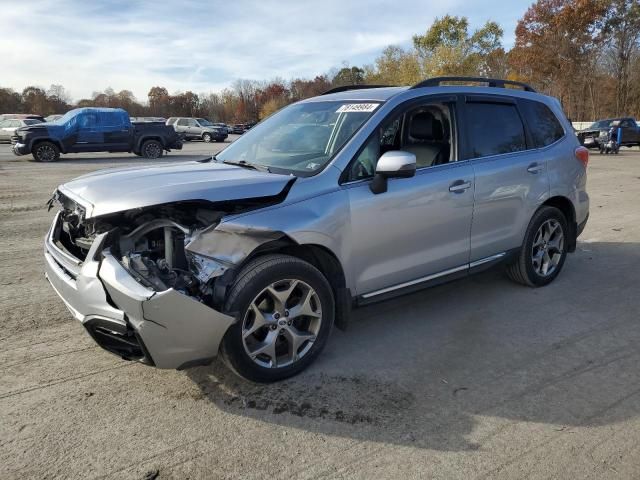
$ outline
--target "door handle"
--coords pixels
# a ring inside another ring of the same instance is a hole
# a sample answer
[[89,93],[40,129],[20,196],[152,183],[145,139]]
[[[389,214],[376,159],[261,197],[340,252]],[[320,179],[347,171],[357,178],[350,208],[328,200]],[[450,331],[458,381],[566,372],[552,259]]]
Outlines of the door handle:
[[527,172],[534,174],[536,174],[542,170],[543,170],[544,166],[537,163],[533,163],[527,168]]
[[466,182],[462,180],[459,180],[455,182],[449,187],[449,191],[453,193],[461,193],[465,191],[471,187],[471,182]]

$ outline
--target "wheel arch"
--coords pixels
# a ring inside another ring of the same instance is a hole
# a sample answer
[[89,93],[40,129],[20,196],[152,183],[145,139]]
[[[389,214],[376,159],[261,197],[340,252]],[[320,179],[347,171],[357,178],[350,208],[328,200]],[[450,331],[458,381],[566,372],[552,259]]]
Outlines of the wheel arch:
[[149,140],[154,140],[159,141],[163,148],[165,148],[165,143],[161,136],[155,135],[148,135],[140,138],[137,142],[137,151],[141,151],[141,150],[143,143]]
[[577,228],[575,207],[569,198],[562,196],[553,196],[545,201],[541,206],[550,206],[559,209],[565,217],[569,226],[570,230],[568,249],[569,253],[575,251],[577,240]]
[[61,153],[66,153],[64,146],[60,140],[48,137],[38,137],[31,140],[29,151],[32,154],[34,149],[39,143],[45,142],[49,142],[54,144],[57,146]]
[[335,318],[335,325],[342,330],[347,329],[352,303],[352,296],[350,290],[347,286],[345,273],[343,267],[336,254],[325,246],[317,244],[300,244],[287,235],[279,239],[268,242],[259,246],[238,265],[237,272],[243,265],[259,256],[277,253],[292,256],[309,263],[319,270],[327,279],[333,292],[336,307]]

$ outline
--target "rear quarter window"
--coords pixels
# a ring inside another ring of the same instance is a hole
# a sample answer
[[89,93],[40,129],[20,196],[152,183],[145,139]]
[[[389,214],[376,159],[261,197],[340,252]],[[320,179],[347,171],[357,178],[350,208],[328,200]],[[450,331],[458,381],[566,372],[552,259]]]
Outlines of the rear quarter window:
[[520,106],[527,123],[533,143],[533,148],[541,148],[549,145],[561,139],[564,135],[564,129],[553,112],[544,104],[540,102],[528,100],[520,100]]
[[466,110],[470,158],[477,158],[527,150],[524,127],[516,106],[512,104],[470,102],[466,104]]

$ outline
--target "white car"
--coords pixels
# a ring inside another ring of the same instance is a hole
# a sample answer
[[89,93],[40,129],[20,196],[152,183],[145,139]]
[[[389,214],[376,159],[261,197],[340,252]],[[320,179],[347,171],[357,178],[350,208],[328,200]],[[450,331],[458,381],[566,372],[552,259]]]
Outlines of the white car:
[[43,123],[37,119],[7,119],[0,121],[0,142],[10,142],[11,138],[14,134],[17,129],[24,126],[28,126],[40,123]]

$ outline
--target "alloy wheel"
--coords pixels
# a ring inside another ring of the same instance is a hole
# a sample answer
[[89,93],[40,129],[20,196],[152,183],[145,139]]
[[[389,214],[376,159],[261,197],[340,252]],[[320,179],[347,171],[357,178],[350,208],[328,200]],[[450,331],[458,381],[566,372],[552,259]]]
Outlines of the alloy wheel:
[[146,145],[145,149],[145,153],[148,158],[157,158],[159,157],[161,152],[161,148],[158,144],[154,142],[151,142]]
[[242,324],[242,339],[245,350],[254,363],[267,368],[278,368],[290,365],[300,360],[310,351],[320,331],[322,316],[320,299],[313,288],[302,280],[287,279],[272,283],[258,294],[249,305]]
[[532,247],[531,256],[533,267],[536,273],[543,277],[547,277],[553,274],[561,260],[564,253],[564,234],[562,226],[556,219],[548,219],[540,226],[535,235]]
[[49,162],[54,160],[55,158],[55,152],[54,148],[49,145],[43,145],[39,146],[37,151],[38,157],[41,161],[45,162]]

